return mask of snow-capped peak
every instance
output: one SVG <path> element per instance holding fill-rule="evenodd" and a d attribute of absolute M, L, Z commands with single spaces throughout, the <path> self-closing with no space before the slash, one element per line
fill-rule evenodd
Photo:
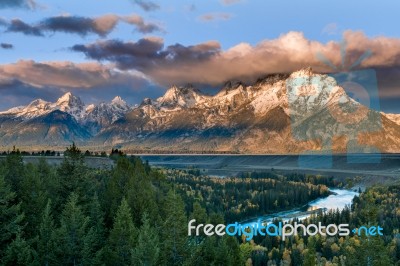
<path fill-rule="evenodd" d="M 114 100 L 113 98 L 111 102 L 113 104 L 126 104 L 126 103 L 120 96 L 116 96 L 115 98 L 114 96 Z"/>
<path fill-rule="evenodd" d="M 61 107 L 62 108 L 66 108 L 70 107 L 71 108 L 73 107 L 84 106 L 84 105 L 80 98 L 76 96 L 74 96 L 71 92 L 67 92 L 57 100 L 56 105 Z M 64 111 L 63 109 L 62 111 Z"/>
<path fill-rule="evenodd" d="M 180 92 L 182 88 L 178 88 L 178 87 L 174 85 L 167 90 L 164 95 L 157 99 L 158 102 L 163 105 L 172 105 L 176 103 L 179 99 L 181 92 Z"/>
<path fill-rule="evenodd" d="M 130 109 L 129 105 L 119 96 L 117 96 L 111 101 L 111 105 L 112 105 L 121 109 L 126 110 Z"/>
<path fill-rule="evenodd" d="M 33 101 L 26 106 L 16 107 L 18 108 L 12 108 L 4 112 L 1 112 L 1 114 L 9 114 L 17 116 L 15 117 L 27 118 L 27 119 L 39 116 L 44 114 L 50 111 L 51 109 L 51 103 L 43 100 L 42 99 L 38 99 Z"/>
<path fill-rule="evenodd" d="M 304 68 L 294 72 L 289 76 L 292 78 L 301 77 L 305 77 L 314 75 L 315 74 L 312 69 L 311 67 L 306 67 L 308 68 Z"/>
<path fill-rule="evenodd" d="M 394 114 L 390 113 L 386 114 L 384 113 L 382 114 L 386 115 L 387 118 L 399 125 L 400 125 L 400 114 Z"/>
<path fill-rule="evenodd" d="M 151 105 L 153 101 L 152 102 L 151 98 L 144 98 L 140 105 L 141 106 Z"/>
<path fill-rule="evenodd" d="M 27 106 L 30 107 L 42 107 L 47 105 L 48 104 L 50 103 L 41 99 L 37 99 L 33 101 Z"/>
<path fill-rule="evenodd" d="M 69 99 L 73 97 L 73 96 L 71 92 L 68 92 L 66 93 L 57 100 L 57 103 L 60 103 L 65 102 L 71 100 Z"/>
<path fill-rule="evenodd" d="M 79 123 L 89 126 L 92 133 L 97 133 L 103 126 L 107 126 L 124 116 L 131 108 L 120 96 L 116 96 L 110 103 L 91 104 L 86 106 L 81 99 L 70 92 L 68 92 L 63 95 L 54 103 L 40 99 L 36 99 L 26 106 L 16 107 L 0 113 L 3 115 L 10 115 L 26 120 L 45 115 L 53 111 L 58 110 L 72 115 Z"/>
<path fill-rule="evenodd" d="M 93 104 L 88 105 L 85 109 L 86 114 L 87 113 L 92 111 L 96 106 Z"/>
<path fill-rule="evenodd" d="M 180 107 L 192 107 L 204 99 L 204 95 L 202 95 L 199 91 L 195 89 L 191 86 L 185 87 L 181 87 L 173 86 L 167 90 L 165 94 L 161 97 L 157 99 L 158 104 L 162 107 L 173 107 L 171 108 Z"/>
<path fill-rule="evenodd" d="M 62 110 L 60 111 L 66 112 L 72 115 L 78 120 L 82 119 L 84 115 L 85 109 L 85 105 L 79 97 L 75 96 L 70 92 L 67 92 L 57 100 L 53 107 L 55 109 Z"/>
<path fill-rule="evenodd" d="M 102 128 L 110 125 L 117 120 L 123 117 L 127 112 L 131 110 L 131 108 L 120 96 L 116 96 L 110 103 L 103 102 L 97 105 L 92 104 L 86 107 L 86 112 L 84 116 L 83 123 L 89 126 L 90 131 L 92 134 L 96 134 Z"/>

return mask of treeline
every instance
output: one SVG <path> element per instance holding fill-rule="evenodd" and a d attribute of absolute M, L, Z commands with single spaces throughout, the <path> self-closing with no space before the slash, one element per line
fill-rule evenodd
<path fill-rule="evenodd" d="M 308 183 L 316 185 L 324 185 L 330 187 L 338 187 L 342 186 L 342 183 L 336 180 L 335 180 L 333 176 L 327 176 L 307 174 L 297 173 L 285 173 L 284 175 L 276 173 L 272 170 L 271 172 L 243 172 L 239 174 L 239 178 L 246 178 L 261 179 L 266 178 L 278 180 L 283 181 L 292 181 L 297 182 Z"/>
<path fill-rule="evenodd" d="M 237 154 L 241 154 L 237 151 L 226 151 L 206 150 L 159 150 L 155 149 L 149 150 L 131 149 L 127 149 L 127 151 L 131 154 L 197 154 L 206 154 L 204 155 L 211 154 L 219 154 L 226 155 Z"/>
<path fill-rule="evenodd" d="M 20 151 L 14 147 L 15 148 L 11 151 L 4 151 L 0 153 L 2 156 L 6 156 L 11 154 L 18 153 L 22 155 L 23 156 L 61 156 L 60 152 L 57 152 L 53 150 L 45 150 L 34 152 L 36 151 L 30 152 L 24 151 Z"/>
<path fill-rule="evenodd" d="M 187 205 L 187 212 L 192 212 L 192 207 L 194 202 L 199 202 L 206 210 L 208 214 L 213 213 L 222 213 L 227 222 L 240 222 L 255 217 L 304 206 L 309 202 L 318 198 L 328 196 L 330 193 L 327 186 L 322 184 L 312 184 L 306 180 L 290 181 L 291 178 L 272 176 L 265 178 L 221 178 L 199 177 L 190 174 L 191 170 L 186 171 L 174 170 L 167 170 L 167 175 L 171 177 L 176 188 Z M 318 183 L 316 178 L 313 182 Z"/>
<path fill-rule="evenodd" d="M 26 151 L 21 151 L 14 146 L 12 151 L 8 150 L 9 151 L 4 151 L 0 153 L 3 156 L 5 156 L 18 153 L 22 156 L 61 156 L 61 155 L 60 151 L 49 150 L 35 151 L 30 152 Z M 96 152 L 91 151 L 87 150 L 81 154 L 84 156 L 87 157 L 103 157 L 118 158 L 119 156 L 123 156 L 126 154 L 121 150 L 116 148 L 115 150 L 113 147 L 111 151 L 108 155 L 106 151 Z M 68 156 L 69 149 L 68 149 L 63 152 L 64 157 L 66 155 Z M 72 146 L 76 147 L 75 143 L 73 143 Z"/>

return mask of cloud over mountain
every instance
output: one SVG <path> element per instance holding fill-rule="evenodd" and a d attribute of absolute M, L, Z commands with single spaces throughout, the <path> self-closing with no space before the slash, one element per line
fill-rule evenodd
<path fill-rule="evenodd" d="M 175 84 L 182 85 L 189 83 L 210 86 L 217 86 L 230 80 L 240 80 L 246 82 L 251 82 L 267 74 L 276 73 L 289 73 L 311 65 L 316 72 L 334 72 L 341 71 L 340 67 L 342 63 L 340 49 L 341 43 L 332 41 L 325 43 L 307 39 L 301 32 L 289 32 L 276 38 L 262 41 L 255 45 L 240 43 L 228 49 L 222 49 L 219 41 L 210 41 L 192 45 L 185 45 L 178 43 L 171 45 L 166 45 L 161 37 L 146 37 L 136 41 L 110 40 L 101 40 L 91 43 L 74 45 L 70 50 L 82 53 L 88 58 L 103 63 L 74 64 L 70 62 L 48 62 L 20 61 L 14 64 L 0 65 L 0 79 L 15 80 L 38 87 L 81 88 L 110 88 L 115 84 L 142 84 L 137 87 L 142 87 L 153 82 L 164 87 Z M 361 32 L 347 31 L 343 36 L 347 44 L 345 66 L 349 66 L 356 62 L 365 51 L 371 51 L 372 55 L 361 62 L 357 69 L 372 68 L 376 70 L 381 97 L 389 98 L 398 97 L 400 82 L 398 78 L 400 71 L 400 40 L 396 38 L 380 37 L 370 38 Z M 97 20 L 97 26 L 103 33 L 113 25 L 115 18 L 104 16 Z M 317 56 L 318 52 L 322 54 L 332 62 L 338 69 L 333 69 L 321 62 Z M 140 23 L 140 19 L 131 16 L 131 23 Z M 128 21 L 127 17 L 122 18 Z"/>
<path fill-rule="evenodd" d="M 0 79 L 16 79 L 28 84 L 39 87 L 46 86 L 51 86 L 67 88 L 89 88 L 98 85 L 112 82 L 124 76 L 119 72 L 115 72 L 108 67 L 95 62 L 83 63 L 78 64 L 66 61 L 62 62 L 45 62 L 41 63 L 28 60 L 21 60 L 14 64 L 0 65 Z"/>
<path fill-rule="evenodd" d="M 197 61 L 195 62 L 206 61 L 220 51 L 220 47 L 219 43 L 213 41 L 191 46 L 184 46 L 180 44 L 173 45 L 163 48 L 164 44 L 163 39 L 154 37 L 140 39 L 136 42 L 125 42 L 117 40 L 113 40 L 99 41 L 95 43 L 87 45 L 75 45 L 71 50 L 83 52 L 90 58 L 100 60 L 108 60 L 115 63 L 122 69 L 138 69 L 146 73 L 154 66 L 156 68 L 163 66 L 169 63 L 173 64 L 177 63 L 181 64 Z"/>
<path fill-rule="evenodd" d="M 341 66 L 340 49 L 340 43 L 331 41 L 325 44 L 316 41 L 308 40 L 301 32 L 289 32 L 276 39 L 265 40 L 253 46 L 247 43 L 241 43 L 227 50 L 222 50 L 219 42 L 214 41 L 188 46 L 177 44 L 164 47 L 164 40 L 160 38 L 147 38 L 141 39 L 136 42 L 125 42 L 117 40 L 108 40 L 87 44 L 75 45 L 72 50 L 82 52 L 89 58 L 99 60 L 105 60 L 115 63 L 120 69 L 135 69 L 141 71 L 159 83 L 167 85 L 173 84 L 198 83 L 216 85 L 232 79 L 251 80 L 269 73 L 288 73 L 307 66 L 312 66 L 319 72 L 333 72 L 334 70 L 325 65 L 317 59 L 317 54 L 321 53 L 332 61 L 334 65 Z M 400 67 L 400 40 L 383 37 L 369 38 L 360 32 L 347 31 L 343 34 L 347 44 L 347 59 L 346 63 L 349 67 L 353 63 L 367 50 L 372 51 L 372 56 L 361 62 L 360 68 Z"/>

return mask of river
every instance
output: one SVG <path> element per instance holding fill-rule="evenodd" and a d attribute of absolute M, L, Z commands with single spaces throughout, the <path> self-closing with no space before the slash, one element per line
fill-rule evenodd
<path fill-rule="evenodd" d="M 326 211 L 334 209 L 338 209 L 340 210 L 344 209 L 346 205 L 351 205 L 353 197 L 359 195 L 359 193 L 351 190 L 333 188 L 329 190 L 334 194 L 329 195 L 329 196 L 324 198 L 320 198 L 310 202 L 305 206 L 301 208 L 297 208 L 292 210 L 275 213 L 269 215 L 263 216 L 248 220 L 242 222 L 242 223 L 251 224 L 257 223 L 259 220 L 263 223 L 270 223 L 274 219 L 281 219 L 285 222 L 297 218 L 301 220 L 305 219 L 309 217 L 314 213 L 321 211 Z"/>

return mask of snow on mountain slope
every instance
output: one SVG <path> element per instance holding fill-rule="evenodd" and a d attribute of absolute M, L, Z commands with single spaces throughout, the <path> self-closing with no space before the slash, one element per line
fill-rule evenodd
<path fill-rule="evenodd" d="M 97 105 L 92 105 L 94 104 L 88 106 L 81 122 L 90 129 L 89 130 L 92 134 L 96 134 L 103 128 L 110 125 L 114 122 L 121 118 L 132 108 L 128 105 L 121 97 L 117 96 L 109 103 L 105 103 L 103 102 Z"/>
<path fill-rule="evenodd" d="M 43 100 L 42 99 L 38 99 L 33 101 L 29 104 L 30 105 L 13 108 L 3 112 L 0 112 L 0 115 L 11 115 L 27 120 L 25 119 L 30 119 L 48 113 L 53 109 L 51 103 Z"/>
<path fill-rule="evenodd" d="M 238 111 L 245 106 L 251 109 L 255 116 L 261 116 L 278 107 L 282 108 L 287 115 L 297 113 L 311 113 L 319 110 L 325 107 L 328 103 L 334 99 L 344 101 L 349 101 L 349 99 L 343 90 L 338 89 L 335 82 L 332 78 L 327 76 L 313 73 L 311 69 L 307 69 L 292 73 L 290 76 L 280 74 L 272 75 L 260 80 L 255 84 L 251 86 L 247 86 L 241 83 L 228 83 L 214 96 L 205 95 L 192 87 L 179 87 L 173 86 L 161 97 L 155 100 L 145 99 L 138 108 L 142 110 L 143 115 L 148 115 L 151 119 L 172 116 L 177 112 L 181 112 L 187 109 L 194 109 L 202 110 L 207 119 L 210 124 L 214 124 L 223 118 L 229 116 Z M 287 78 L 294 78 L 303 77 L 305 76 L 310 80 L 308 85 L 302 87 L 303 93 L 309 93 L 310 97 L 301 97 L 301 95 L 289 95 L 291 104 L 289 107 L 287 91 Z M 315 90 L 313 83 L 320 83 L 331 86 L 333 90 Z"/>
<path fill-rule="evenodd" d="M 53 111 L 58 110 L 65 112 L 72 115 L 75 119 L 79 120 L 83 117 L 84 113 L 84 105 L 80 98 L 75 96 L 68 92 L 61 97 L 54 103 L 48 102 L 41 99 L 34 100 L 28 105 L 24 107 L 12 108 L 6 111 L 0 113 L 0 115 L 5 115 L 3 114 L 11 115 L 27 120 L 47 114 Z"/>
<path fill-rule="evenodd" d="M 164 95 L 156 100 L 158 107 L 164 107 L 165 109 L 184 108 L 190 108 L 204 101 L 206 96 L 196 89 L 190 86 L 188 87 L 179 87 L 173 86 L 169 89 L 168 89 Z"/>
<path fill-rule="evenodd" d="M 23 106 L 12 108 L 6 111 L 0 112 L 0 115 L 10 115 L 26 120 L 41 116 L 57 110 L 70 114 L 79 122 L 84 122 L 87 120 L 91 121 L 106 117 L 111 123 L 122 117 L 126 112 L 130 110 L 129 106 L 121 97 L 117 96 L 109 103 L 101 103 L 98 105 L 91 104 L 86 107 L 81 99 L 70 92 L 67 92 L 54 103 L 48 102 L 41 99 L 34 100 L 26 106 Z"/>
<path fill-rule="evenodd" d="M 400 125 L 400 114 L 384 114 L 388 119 L 394 122 L 399 125 Z"/>

